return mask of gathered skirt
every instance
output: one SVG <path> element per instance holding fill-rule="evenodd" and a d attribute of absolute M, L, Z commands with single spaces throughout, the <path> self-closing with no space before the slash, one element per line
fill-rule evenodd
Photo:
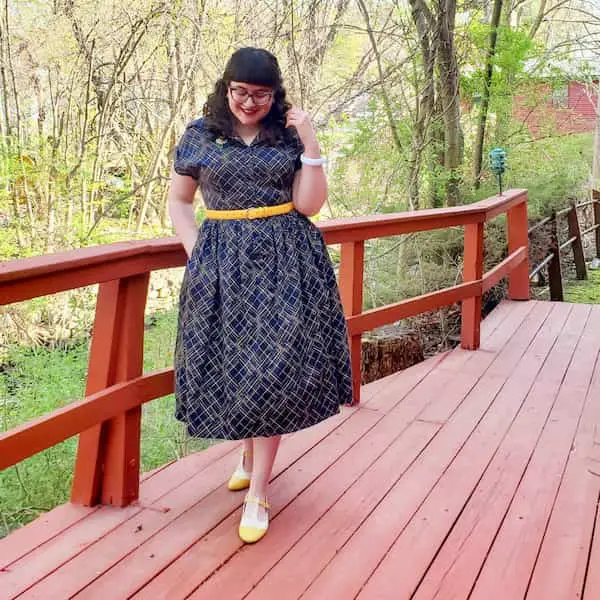
<path fill-rule="evenodd" d="M 296 211 L 287 214 L 252 220 L 206 220 L 202 222 L 194 249 L 187 263 L 181 289 L 175 355 L 175 417 L 186 424 L 189 434 L 195 437 L 232 440 L 288 433 L 311 426 L 339 412 L 340 405 L 352 402 L 352 381 L 347 328 L 334 271 L 322 234 L 310 220 Z"/>

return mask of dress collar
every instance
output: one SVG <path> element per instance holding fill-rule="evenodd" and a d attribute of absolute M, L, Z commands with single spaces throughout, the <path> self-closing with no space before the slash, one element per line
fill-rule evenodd
<path fill-rule="evenodd" d="M 229 139 L 236 141 L 247 147 L 254 146 L 258 144 L 263 141 L 265 136 L 264 133 L 264 128 L 261 126 L 259 129 L 257 134 L 250 144 L 248 144 L 236 133 L 232 134 Z"/>

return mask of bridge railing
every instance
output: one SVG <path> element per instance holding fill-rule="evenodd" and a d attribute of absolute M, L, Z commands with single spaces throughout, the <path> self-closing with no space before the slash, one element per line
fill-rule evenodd
<path fill-rule="evenodd" d="M 537 265 L 533 266 L 530 275 L 530 280 L 537 276 L 541 278 L 543 271 L 547 270 L 550 301 L 563 301 L 564 297 L 561 258 L 563 251 L 572 250 L 577 280 L 587 280 L 587 270 L 585 261 L 583 241 L 586 235 L 595 234 L 595 255 L 600 259 L 600 191 L 593 190 L 591 200 L 577 204 L 573 201 L 570 207 L 556 212 L 538 222 L 529 229 L 529 235 L 543 227 L 549 227 L 550 239 L 549 247 L 544 257 Z M 583 231 L 580 226 L 579 211 L 589 207 L 592 213 L 593 224 Z M 558 222 L 561 217 L 566 217 L 568 239 L 560 244 Z"/>
<path fill-rule="evenodd" d="M 139 489 L 141 405 L 146 402 L 173 393 L 173 368 L 143 374 L 144 313 L 150 273 L 155 270 L 185 265 L 187 256 L 177 239 L 120 243 L 7 262 L 0 266 L 0 306 L 93 284 L 99 285 L 85 393 L 85 398 L 0 434 L 0 470 L 78 434 L 79 439 L 71 498 L 73 502 L 89 505 L 100 503 L 125 506 L 137 498 Z M 462 301 L 461 345 L 468 349 L 478 349 L 480 341 L 481 302 L 483 293 L 505 277 L 509 278 L 510 299 L 525 300 L 529 298 L 527 190 L 510 190 L 501 195 L 467 206 L 324 221 L 318 225 L 327 244 L 341 244 L 339 286 L 349 331 L 353 376 L 354 400 L 358 403 L 360 394 L 361 334 L 388 323 Z M 455 286 L 363 312 L 364 240 L 464 225 L 464 257 L 463 282 Z M 488 273 L 483 272 L 484 223 L 503 213 L 507 214 L 508 256 Z"/>

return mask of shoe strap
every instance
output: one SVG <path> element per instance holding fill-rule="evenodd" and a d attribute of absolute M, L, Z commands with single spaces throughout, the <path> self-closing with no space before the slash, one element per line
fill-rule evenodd
<path fill-rule="evenodd" d="M 256 497 L 248 497 L 244 500 L 244 504 L 250 503 L 254 503 L 258 504 L 263 507 L 267 510 L 270 510 L 271 506 L 266 500 L 262 500 Z"/>

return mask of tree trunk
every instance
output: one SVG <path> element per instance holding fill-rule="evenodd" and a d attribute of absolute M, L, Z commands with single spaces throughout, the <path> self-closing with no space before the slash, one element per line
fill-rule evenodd
<path fill-rule="evenodd" d="M 546 15 L 546 6 L 547 0 L 541 0 L 539 6 L 537 14 L 535 19 L 530 29 L 529 33 L 529 37 L 533 39 L 534 38 Z"/>
<path fill-rule="evenodd" d="M 494 137 L 496 145 L 503 146 L 509 134 L 509 129 L 513 112 L 513 99 L 512 95 L 499 99 L 496 111 L 496 121 Z M 507 29 L 511 29 L 513 1 L 504 1 L 501 19 L 501 25 Z M 495 76 L 503 79 L 503 89 L 514 90 L 514 83 L 515 77 L 514 72 L 510 71 L 506 73 L 496 73 Z"/>
<path fill-rule="evenodd" d="M 154 181 L 158 176 L 166 141 L 171 138 L 171 133 L 189 89 L 188 84 L 192 78 L 188 75 L 195 72 L 200 50 L 200 41 L 198 37 L 195 41 L 191 55 L 190 63 L 184 69 L 181 63 L 179 51 L 179 42 L 176 24 L 172 23 L 167 37 L 168 53 L 170 58 L 169 69 L 169 92 L 170 116 L 168 121 L 160 133 L 145 179 L 147 186 L 136 226 L 136 233 L 140 233 L 143 226 L 150 203 Z M 204 19 L 204 12 L 198 15 L 200 25 Z M 172 15 L 172 20 L 176 16 Z"/>
<path fill-rule="evenodd" d="M 441 94 L 439 90 L 439 79 L 436 83 L 436 92 L 431 121 L 428 132 L 427 145 L 429 150 L 427 156 L 427 162 L 429 173 L 438 173 L 444 166 L 445 131 L 441 98 Z M 440 191 L 440 187 L 436 176 L 430 177 L 430 186 L 428 190 L 428 206 L 431 208 L 440 208 L 444 206 L 444 199 Z"/>
<path fill-rule="evenodd" d="M 495 53 L 497 38 L 497 30 L 499 25 L 502 9 L 502 0 L 494 0 L 494 3 L 490 25 L 490 34 L 489 45 L 486 58 L 486 71 L 484 81 L 483 95 L 478 123 L 474 150 L 473 167 L 473 176 L 475 189 L 479 189 L 480 185 L 484 142 L 487 116 L 488 112 L 493 74 L 493 64 Z"/>
<path fill-rule="evenodd" d="M 9 15 L 8 0 L 5 0 L 5 31 L 6 53 L 6 60 L 9 70 L 10 79 L 12 87 L 15 116 L 15 126 L 17 142 L 19 150 L 20 152 L 21 145 L 20 107 L 15 75 L 15 74 L 12 62 L 12 58 L 10 40 Z"/>
<path fill-rule="evenodd" d="M 17 185 L 13 185 L 10 194 L 12 199 L 13 215 L 15 231 L 18 249 L 21 250 L 25 247 L 25 240 L 22 232 L 21 225 L 21 217 L 19 205 L 19 197 Z"/>
<path fill-rule="evenodd" d="M 154 182 L 158 176 L 162 155 L 166 140 L 170 135 L 170 131 L 174 123 L 175 116 L 173 115 L 162 131 L 150 163 L 150 167 L 147 172 L 146 183 L 146 187 L 140 212 L 138 216 L 136 228 L 136 234 L 140 234 L 142 230 L 151 201 Z"/>
<path fill-rule="evenodd" d="M 438 0 L 438 66 L 446 145 L 444 160 L 444 166 L 449 172 L 448 181 L 446 187 L 446 198 L 448 206 L 455 206 L 460 203 L 460 176 L 459 169 L 462 164 L 463 156 L 463 140 L 460 122 L 459 83 L 458 68 L 454 44 L 454 37 L 456 6 L 456 0 Z"/>
<path fill-rule="evenodd" d="M 0 86 L 1 84 L 0 94 L 2 98 L 2 118 L 0 128 L 2 132 L 2 137 L 7 136 L 8 140 L 10 137 L 11 131 L 9 115 L 9 106 L 8 104 L 9 92 L 6 69 L 6 62 L 5 39 L 8 35 L 8 31 L 5 28 L 4 19 L 3 15 L 0 15 Z"/>
<path fill-rule="evenodd" d="M 424 80 L 421 91 L 417 90 L 415 121 L 411 144 L 411 154 L 409 160 L 408 187 L 410 208 L 417 210 L 420 205 L 420 175 L 422 164 L 423 153 L 426 143 L 430 121 L 432 116 L 435 99 L 434 68 L 435 64 L 435 46 L 432 42 L 432 16 L 424 0 L 410 0 L 412 18 L 418 31 L 422 62 L 424 70 Z"/>
<path fill-rule="evenodd" d="M 423 348 L 418 336 L 395 325 L 389 325 L 364 334 L 362 344 L 362 367 L 361 384 L 365 384 L 410 367 L 424 360 Z"/>
<path fill-rule="evenodd" d="M 367 31 L 376 60 L 378 70 L 380 87 L 385 110 L 395 146 L 398 152 L 402 152 L 402 145 L 393 112 L 390 99 L 385 86 L 383 69 L 380 52 L 370 22 L 368 11 L 363 0 L 358 0 L 359 7 L 363 15 Z"/>

